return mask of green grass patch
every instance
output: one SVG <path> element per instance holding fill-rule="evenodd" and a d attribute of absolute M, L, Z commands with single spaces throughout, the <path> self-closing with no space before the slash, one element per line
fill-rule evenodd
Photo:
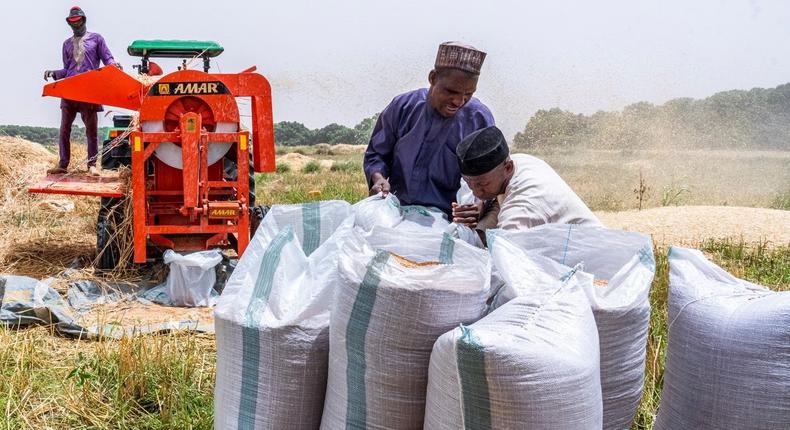
<path fill-rule="evenodd" d="M 699 247 L 715 261 L 720 262 L 735 276 L 782 291 L 790 290 L 790 246 L 775 248 L 770 248 L 768 243 L 761 243 L 749 246 L 742 241 L 723 239 L 704 241 Z"/>
<path fill-rule="evenodd" d="M 315 160 L 311 160 L 302 167 L 301 172 L 306 174 L 319 172 L 322 168 L 320 163 L 319 162 Z"/>
<path fill-rule="evenodd" d="M 287 164 L 282 163 L 276 165 L 276 173 L 283 174 L 283 173 L 287 173 L 291 171 L 291 167 Z"/>
<path fill-rule="evenodd" d="M 331 166 L 330 171 L 337 172 L 360 172 L 363 168 L 362 163 L 357 162 L 353 161 L 346 161 L 342 162 L 336 162 Z"/>
<path fill-rule="evenodd" d="M 12 331 L 0 327 L 0 394 L 0 407 L 4 412 L 0 417 L 0 429 L 78 428 L 135 429 L 211 429 L 213 425 L 213 393 L 215 358 L 212 339 L 208 336 L 193 334 L 178 334 L 151 336 L 136 336 L 117 341 L 107 340 L 88 342 L 58 338 L 45 327 Z"/>
<path fill-rule="evenodd" d="M 770 207 L 775 209 L 790 210 L 790 191 L 788 191 L 783 193 L 777 194 L 775 198 L 771 201 Z"/>

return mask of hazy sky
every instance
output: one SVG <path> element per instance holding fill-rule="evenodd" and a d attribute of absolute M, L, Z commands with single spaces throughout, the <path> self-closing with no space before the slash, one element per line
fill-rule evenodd
<path fill-rule="evenodd" d="M 6 47 L 0 71 L 4 88 L 0 113 L 0 123 L 55 126 L 59 123 L 58 99 L 40 97 L 44 70 L 61 68 L 61 44 L 71 34 L 64 19 L 74 2 L 86 10 L 89 30 L 103 34 L 116 58 L 131 73 L 135 59 L 126 54 L 126 48 L 133 39 L 205 39 L 219 41 L 226 50 L 215 62 L 214 71 L 235 72 L 255 64 L 273 85 L 275 121 L 296 120 L 314 128 L 335 122 L 350 126 L 382 109 L 396 94 L 427 85 L 427 75 L 432 66 L 438 44 L 448 40 L 462 40 L 488 52 L 476 95 L 487 104 L 508 136 L 522 129 L 536 109 L 556 107 L 582 113 L 616 109 L 643 99 L 658 104 L 677 97 L 704 97 L 721 90 L 775 86 L 790 81 L 790 1 L 542 1 L 371 1 L 181 1 L 35 0 L 3 2 L 2 39 Z M 175 62 L 160 61 L 166 72 L 174 68 Z"/>

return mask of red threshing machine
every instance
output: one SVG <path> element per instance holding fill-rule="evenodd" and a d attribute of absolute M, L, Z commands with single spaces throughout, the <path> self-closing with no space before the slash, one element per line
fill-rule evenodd
<path fill-rule="evenodd" d="M 137 40 L 128 47 L 128 54 L 142 58 L 139 70 L 142 75 L 149 73 L 149 58 L 160 57 L 185 59 L 177 71 L 165 75 L 154 82 L 144 83 L 112 65 L 48 84 L 44 88 L 43 95 L 134 110 L 139 113 L 136 121 L 125 120 L 126 129 L 116 130 L 117 137 L 107 140 L 101 150 L 102 165 L 105 169 L 127 164 L 131 171 L 131 210 L 133 221 L 134 263 L 150 261 L 148 248 L 167 248 L 184 252 L 218 247 L 235 249 L 240 256 L 250 241 L 250 224 L 262 218 L 262 211 L 254 206 L 254 187 L 253 172 L 272 172 L 275 168 L 271 90 L 269 82 L 252 67 L 237 74 L 208 73 L 211 58 L 220 54 L 224 49 L 214 42 Z M 118 249 L 109 252 L 103 249 L 114 247 L 109 219 L 124 216 L 118 205 L 125 193 L 121 178 L 67 174 L 48 176 L 31 188 L 30 192 L 100 196 L 102 203 L 97 232 L 98 266 L 103 269 L 114 267 L 118 261 Z M 251 104 L 251 132 L 241 129 L 237 97 L 249 97 Z M 186 58 L 202 58 L 203 71 L 188 70 Z"/>

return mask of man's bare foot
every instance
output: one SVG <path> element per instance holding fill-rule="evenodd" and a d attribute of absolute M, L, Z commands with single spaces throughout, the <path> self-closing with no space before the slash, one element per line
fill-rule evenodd
<path fill-rule="evenodd" d="M 94 166 L 89 166 L 88 171 L 91 176 L 100 176 L 99 170 Z"/>

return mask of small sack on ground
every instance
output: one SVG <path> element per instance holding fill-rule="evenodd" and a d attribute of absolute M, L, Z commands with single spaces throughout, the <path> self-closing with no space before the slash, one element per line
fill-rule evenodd
<path fill-rule="evenodd" d="M 193 307 L 210 305 L 211 293 L 216 281 L 215 267 L 222 261 L 222 256 L 219 250 L 213 250 L 197 252 L 182 255 L 171 250 L 166 250 L 163 257 L 164 263 L 169 265 L 169 273 L 166 281 L 165 290 L 173 306 L 184 306 Z"/>

